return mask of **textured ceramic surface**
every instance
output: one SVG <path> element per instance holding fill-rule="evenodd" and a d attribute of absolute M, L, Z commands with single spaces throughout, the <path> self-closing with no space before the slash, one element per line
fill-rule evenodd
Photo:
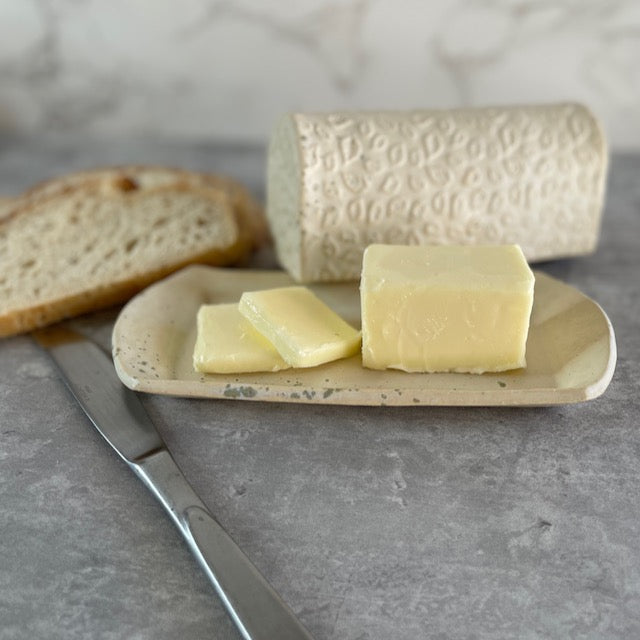
<path fill-rule="evenodd" d="M 192 357 L 196 334 L 196 313 L 201 304 L 238 301 L 243 291 L 288 285 L 292 281 L 284 272 L 222 269 L 194 265 L 152 286 L 133 299 L 122 311 L 114 327 L 113 339 L 114 359 L 119 376 L 126 385 L 138 391 L 183 396 L 309 403 L 369 405 L 544 405 L 577 402 L 594 398 L 605 390 L 612 376 L 616 358 L 614 334 L 608 318 L 599 306 L 575 289 L 543 273 L 536 273 L 536 289 L 527 349 L 527 368 L 496 374 L 412 374 L 396 371 L 375 371 L 362 368 L 360 355 L 313 368 L 237 375 L 204 375 L 193 370 Z M 316 294 L 353 326 L 359 326 L 360 311 L 358 283 L 318 284 L 312 287 Z"/>
<path fill-rule="evenodd" d="M 268 162 L 267 208 L 281 264 L 296 278 L 309 282 L 358 279 L 363 251 L 370 244 L 474 244 L 519 243 L 529 261 L 584 254 L 594 250 L 598 240 L 608 159 L 605 138 L 598 122 L 586 108 L 576 104 L 473 109 L 307 114 L 292 114 L 282 119 L 272 137 Z"/>

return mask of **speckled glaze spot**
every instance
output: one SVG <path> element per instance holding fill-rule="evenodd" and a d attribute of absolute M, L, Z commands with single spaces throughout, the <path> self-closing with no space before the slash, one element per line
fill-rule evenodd
<path fill-rule="evenodd" d="M 245 386 L 233 387 L 229 386 L 229 387 L 225 389 L 223 393 L 224 397 L 231 398 L 253 398 L 258 394 L 255 388 L 249 386 Z"/>

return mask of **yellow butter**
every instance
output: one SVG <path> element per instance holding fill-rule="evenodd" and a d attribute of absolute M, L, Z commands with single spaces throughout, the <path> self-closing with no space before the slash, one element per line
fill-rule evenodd
<path fill-rule="evenodd" d="M 520 248 L 516 245 L 474 246 L 411 246 L 371 245 L 365 251 L 361 278 L 362 346 L 363 366 L 374 369 L 394 368 L 412 372 L 432 372 L 449 371 L 478 373 L 525 367 L 525 353 L 534 288 L 534 277 Z"/>
<path fill-rule="evenodd" d="M 239 305 L 239 310 L 252 324 L 261 333 L 272 343 L 287 363 L 294 367 L 311 367 L 355 354 L 360 346 L 361 333 L 352 327 L 305 287 L 295 286 L 243 293 Z"/>
<path fill-rule="evenodd" d="M 208 373 L 236 373 L 266 371 L 276 371 L 290 367 L 281 357 L 273 345 L 262 335 L 240 314 L 237 304 L 201 305 L 197 315 L 197 336 L 193 356 L 193 366 L 198 371 Z"/>

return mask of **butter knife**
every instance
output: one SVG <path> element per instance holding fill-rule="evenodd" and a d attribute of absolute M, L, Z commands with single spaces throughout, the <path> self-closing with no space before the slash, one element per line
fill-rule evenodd
<path fill-rule="evenodd" d="M 247 640 L 312 640 L 311 636 L 275 591 L 212 515 L 185 478 L 136 394 L 121 383 L 109 355 L 94 343 L 75 331 L 60 325 L 34 332 L 33 337 L 51 356 L 63 375 L 66 385 L 96 428 L 166 509 L 210 580 L 241 635 Z"/>

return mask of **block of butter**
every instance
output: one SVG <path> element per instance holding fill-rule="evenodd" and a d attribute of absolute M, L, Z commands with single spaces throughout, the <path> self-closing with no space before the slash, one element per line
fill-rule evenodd
<path fill-rule="evenodd" d="M 608 159 L 605 136 L 598 122 L 585 107 L 575 104 L 408 111 L 325 113 L 298 113 L 285 115 L 274 128 L 269 148 L 267 176 L 267 212 L 281 265 L 298 281 L 327 281 L 359 279 L 363 250 L 370 244 L 490 244 L 519 243 L 529 261 L 584 254 L 595 250 L 599 234 Z"/>
<path fill-rule="evenodd" d="M 243 293 L 239 305 L 239 310 L 252 324 L 261 333 L 272 343 L 287 363 L 294 367 L 310 367 L 353 355 L 358 352 L 361 342 L 361 333 L 347 323 L 307 288 L 295 286 Z"/>
<path fill-rule="evenodd" d="M 526 366 L 525 353 L 534 289 L 534 277 L 521 250 L 517 245 L 467 246 L 406 246 L 372 245 L 365 250 L 361 279 L 362 345 L 363 366 L 374 369 L 394 368 L 412 372 L 466 372 L 477 373 L 502 371 Z"/>
<path fill-rule="evenodd" d="M 261 334 L 255 330 L 251 324 L 238 310 L 238 304 L 217 304 L 213 305 L 201 305 L 197 315 L 197 334 L 193 357 L 194 370 L 207 373 L 234 373 L 272 371 L 278 371 L 289 367 L 271 343 Z"/>

